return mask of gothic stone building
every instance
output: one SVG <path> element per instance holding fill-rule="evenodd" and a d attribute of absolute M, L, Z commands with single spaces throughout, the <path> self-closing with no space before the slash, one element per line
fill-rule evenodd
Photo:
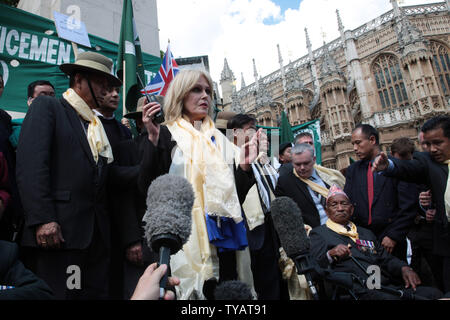
<path fill-rule="evenodd" d="M 284 66 L 279 49 L 280 69 L 265 77 L 258 77 L 254 59 L 255 82 L 247 87 L 242 79 L 242 88 L 236 92 L 234 76 L 226 60 L 220 80 L 224 111 L 245 112 L 256 117 L 260 126 L 278 127 L 281 112 L 285 107 L 292 127 L 315 119 L 320 119 L 323 166 L 340 169 L 349 166 L 349 157 L 356 159 L 351 143 L 351 131 L 358 123 L 369 123 L 380 131 L 381 148 L 387 152 L 394 138 L 406 136 L 416 141 L 421 125 L 430 117 L 450 112 L 450 62 L 449 58 L 450 22 L 450 0 L 434 4 L 399 7 L 396 0 L 391 0 L 394 9 L 353 31 L 345 30 L 337 10 L 337 19 L 341 37 L 313 51 L 306 28 L 308 55 Z"/>

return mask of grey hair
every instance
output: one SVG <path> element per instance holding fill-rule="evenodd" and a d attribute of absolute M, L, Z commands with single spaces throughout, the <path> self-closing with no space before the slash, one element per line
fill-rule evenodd
<path fill-rule="evenodd" d="M 306 143 L 301 143 L 303 144 L 295 144 L 293 148 L 292 146 L 291 153 L 292 155 L 297 154 L 301 154 L 305 152 L 305 151 L 309 151 L 313 158 L 315 155 L 315 150 L 311 145 Z"/>

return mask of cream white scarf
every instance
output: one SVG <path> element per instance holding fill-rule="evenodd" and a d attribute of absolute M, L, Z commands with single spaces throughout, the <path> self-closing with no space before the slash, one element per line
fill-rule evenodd
<path fill-rule="evenodd" d="M 239 154 L 239 149 L 227 139 L 220 131 L 216 129 L 212 120 L 207 116 L 202 122 L 201 126 L 198 130 L 188 121 L 183 118 L 177 120 L 167 126 L 187 162 L 185 168 L 188 175 L 186 178 L 195 186 L 199 183 L 204 186 L 204 190 L 197 190 L 205 201 L 205 211 L 211 216 L 217 216 L 231 218 L 237 223 L 242 221 L 241 209 L 236 189 L 234 175 L 232 168 L 236 158 Z M 214 135 L 215 143 L 211 140 Z"/>
<path fill-rule="evenodd" d="M 100 155 L 107 158 L 107 164 L 112 163 L 114 159 L 111 147 L 109 141 L 102 124 L 100 120 L 89 107 L 86 103 L 73 89 L 69 88 L 66 92 L 63 93 L 63 96 L 75 110 L 83 119 L 89 122 L 89 125 L 87 131 L 87 137 L 90 148 L 96 164 Z"/>

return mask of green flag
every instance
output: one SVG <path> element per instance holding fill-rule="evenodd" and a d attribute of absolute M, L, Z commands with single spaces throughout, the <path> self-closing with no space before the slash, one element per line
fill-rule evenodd
<path fill-rule="evenodd" d="M 136 111 L 137 100 L 143 95 L 140 92 L 141 86 L 137 77 L 136 73 L 138 73 L 145 87 L 145 82 L 143 60 L 139 36 L 138 36 L 133 14 L 132 1 L 130 0 L 124 0 L 122 14 L 121 29 L 117 62 L 117 71 L 118 77 L 122 79 L 124 88 L 124 98 L 126 109 L 129 111 Z"/>
<path fill-rule="evenodd" d="M 292 143 L 294 139 L 291 126 L 288 120 L 286 113 L 283 110 L 281 116 L 280 136 L 280 144 L 290 142 Z"/>

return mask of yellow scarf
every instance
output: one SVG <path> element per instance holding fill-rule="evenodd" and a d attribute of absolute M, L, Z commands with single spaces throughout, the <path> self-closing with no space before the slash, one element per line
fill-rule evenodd
<path fill-rule="evenodd" d="M 114 161 L 112 150 L 107 136 L 105 132 L 102 124 L 100 120 L 93 112 L 86 103 L 73 89 L 69 88 L 63 95 L 64 99 L 68 101 L 69 103 L 83 119 L 89 122 L 89 125 L 87 131 L 87 137 L 90 148 L 96 164 L 100 155 L 106 158 L 108 164 Z"/>
<path fill-rule="evenodd" d="M 329 218 L 326 222 L 326 226 L 330 229 L 339 234 L 342 235 L 350 237 L 355 243 L 359 237 L 356 225 L 351 222 L 349 222 L 351 229 L 350 231 L 346 231 L 348 230 L 342 225 L 334 222 L 330 219 Z"/>
<path fill-rule="evenodd" d="M 167 126 L 187 162 L 185 168 L 188 175 L 187 179 L 194 185 L 199 181 L 205 190 L 196 190 L 201 194 L 201 198 L 204 198 L 205 210 L 209 215 L 232 218 L 237 223 L 242 222 L 241 210 L 235 184 L 234 174 L 232 169 L 238 148 L 233 145 L 220 131 L 215 128 L 212 120 L 207 116 L 203 121 L 199 130 L 195 129 L 190 122 L 182 118 L 179 119 Z M 210 138 L 214 136 L 216 145 Z"/>
<path fill-rule="evenodd" d="M 332 169 L 327 168 L 317 164 L 315 164 L 314 167 L 316 171 L 320 178 L 330 186 L 335 185 L 339 186 L 342 190 L 344 188 L 345 184 L 345 178 L 340 171 Z"/>
<path fill-rule="evenodd" d="M 325 187 L 322 186 L 308 179 L 301 178 L 297 173 L 294 167 L 293 171 L 294 175 L 309 186 L 312 190 L 320 194 L 324 197 L 327 198 L 329 190 Z"/>
<path fill-rule="evenodd" d="M 449 172 L 448 175 L 447 183 L 446 188 L 444 195 L 445 207 L 447 217 L 449 222 L 450 222 L 450 160 L 446 160 L 444 163 L 448 165 Z"/>

